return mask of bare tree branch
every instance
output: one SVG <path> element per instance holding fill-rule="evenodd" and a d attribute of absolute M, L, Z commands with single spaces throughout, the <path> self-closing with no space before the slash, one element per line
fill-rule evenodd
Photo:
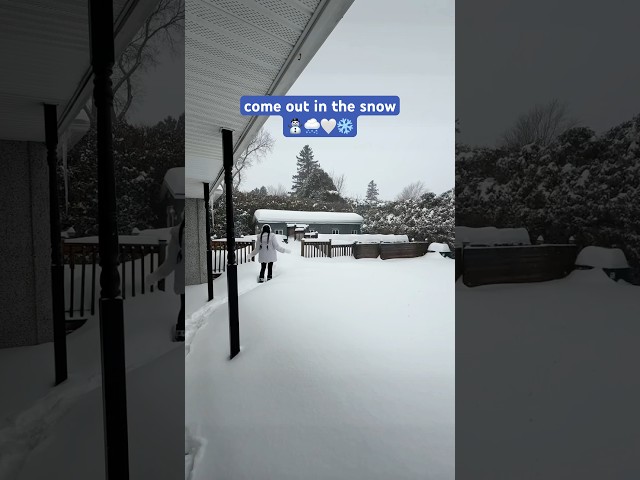
<path fill-rule="evenodd" d="M 401 201 L 419 198 L 422 195 L 427 191 L 425 184 L 421 181 L 417 181 L 410 184 L 403 189 L 397 197 L 397 200 Z"/>
<path fill-rule="evenodd" d="M 287 190 L 282 184 L 278 184 L 278 187 L 272 186 L 267 187 L 267 191 L 268 195 L 277 196 L 283 197 L 288 195 L 288 191 Z"/>
<path fill-rule="evenodd" d="M 337 174 L 332 171 L 329 175 L 334 184 L 339 195 L 341 196 L 343 195 L 345 180 L 345 175 L 343 174 Z"/>
<path fill-rule="evenodd" d="M 502 137 L 502 142 L 505 147 L 511 149 L 519 149 L 528 144 L 537 144 L 544 147 L 550 144 L 553 140 L 566 131 L 578 125 L 577 121 L 569 117 L 567 106 L 556 99 L 552 99 L 548 104 L 535 106 L 517 119 L 515 124 L 504 133 Z"/>
<path fill-rule="evenodd" d="M 234 166 L 233 175 L 232 174 L 234 188 L 239 188 L 242 179 L 241 175 L 242 171 L 249 168 L 262 160 L 266 155 L 272 151 L 275 141 L 269 132 L 263 129 L 262 128 L 249 143 L 245 151 L 239 157 Z"/>
<path fill-rule="evenodd" d="M 174 34 L 184 32 L 183 24 L 185 17 L 185 0 L 160 0 L 154 10 L 145 21 L 144 25 L 137 33 L 119 57 L 113 77 L 114 108 L 116 112 L 116 117 L 120 120 L 124 119 L 134 100 L 139 94 L 140 87 L 136 83 L 136 74 L 158 64 L 159 52 L 168 50 L 174 54 L 178 53 L 177 44 Z M 85 109 L 93 126 L 95 122 L 95 115 L 89 108 Z M 91 106 L 91 110 L 95 107 Z"/>

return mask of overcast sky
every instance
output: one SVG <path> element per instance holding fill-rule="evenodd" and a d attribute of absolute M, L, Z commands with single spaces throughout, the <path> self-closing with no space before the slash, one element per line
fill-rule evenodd
<path fill-rule="evenodd" d="M 136 98 L 128 114 L 128 120 L 134 124 L 154 125 L 168 116 L 179 117 L 185 110 L 184 92 L 185 76 L 184 40 L 182 35 L 175 33 L 176 43 L 180 48 L 174 53 L 168 47 L 161 48 L 161 53 L 156 59 L 158 64 L 139 74 L 137 85 Z"/>
<path fill-rule="evenodd" d="M 287 95 L 396 95 L 400 97 L 401 111 L 399 116 L 367 116 L 358 118 L 358 135 L 353 138 L 288 138 L 283 136 L 281 117 L 271 117 L 265 125 L 276 141 L 273 152 L 259 164 L 248 171 L 240 189 L 248 190 L 256 187 L 282 184 L 289 191 L 296 168 L 296 156 L 306 143 L 310 145 L 320 166 L 326 171 L 345 175 L 346 195 L 364 197 L 368 182 L 373 179 L 378 185 L 381 199 L 393 199 L 405 185 L 421 179 L 432 192 L 441 193 L 454 186 L 455 57 L 454 2 L 450 0 L 402 0 L 400 8 L 391 8 L 388 0 L 356 0 L 293 86 Z"/>
<path fill-rule="evenodd" d="M 539 0 L 535 2 L 515 2 L 504 0 L 457 0 L 456 5 L 456 112 L 460 120 L 461 132 L 457 140 L 474 145 L 494 145 L 504 130 L 514 123 L 517 117 L 537 103 L 546 103 L 555 97 L 568 105 L 569 113 L 584 126 L 602 132 L 640 113 L 640 65 L 638 49 L 640 42 L 640 2 L 617 0 L 606 2 L 587 2 L 583 0 Z"/>

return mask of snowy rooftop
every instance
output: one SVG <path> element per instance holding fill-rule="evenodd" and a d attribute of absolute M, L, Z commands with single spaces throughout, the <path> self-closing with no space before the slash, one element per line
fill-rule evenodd
<path fill-rule="evenodd" d="M 254 216 L 257 222 L 263 223 L 268 222 L 282 222 L 286 223 L 301 222 L 309 224 L 346 223 L 363 223 L 363 217 L 355 213 L 335 212 L 321 212 L 299 211 L 261 209 L 255 211 Z"/>

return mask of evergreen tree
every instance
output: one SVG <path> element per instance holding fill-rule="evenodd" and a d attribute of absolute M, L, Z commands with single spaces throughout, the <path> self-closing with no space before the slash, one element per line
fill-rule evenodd
<path fill-rule="evenodd" d="M 298 196 L 305 198 L 327 201 L 339 201 L 341 198 L 331 177 L 320 167 L 316 167 L 310 174 L 304 183 L 299 189 Z"/>
<path fill-rule="evenodd" d="M 304 186 L 307 182 L 312 172 L 320 166 L 314 158 L 313 152 L 309 145 L 305 145 L 302 149 L 297 157 L 297 173 L 293 177 L 292 195 L 297 196 L 304 196 L 301 192 Z"/>
<path fill-rule="evenodd" d="M 378 196 L 379 194 L 378 189 L 376 184 L 373 180 L 369 182 L 366 193 L 366 200 L 371 202 L 375 202 L 379 201 Z"/>

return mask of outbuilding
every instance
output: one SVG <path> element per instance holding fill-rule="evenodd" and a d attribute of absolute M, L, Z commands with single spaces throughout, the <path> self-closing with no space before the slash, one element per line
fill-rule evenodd
<path fill-rule="evenodd" d="M 259 234 L 264 224 L 270 224 L 272 232 L 294 238 L 302 232 L 315 232 L 323 234 L 360 234 L 363 221 L 363 217 L 355 213 L 347 212 L 323 212 L 257 209 L 254 215 L 255 232 Z"/>

